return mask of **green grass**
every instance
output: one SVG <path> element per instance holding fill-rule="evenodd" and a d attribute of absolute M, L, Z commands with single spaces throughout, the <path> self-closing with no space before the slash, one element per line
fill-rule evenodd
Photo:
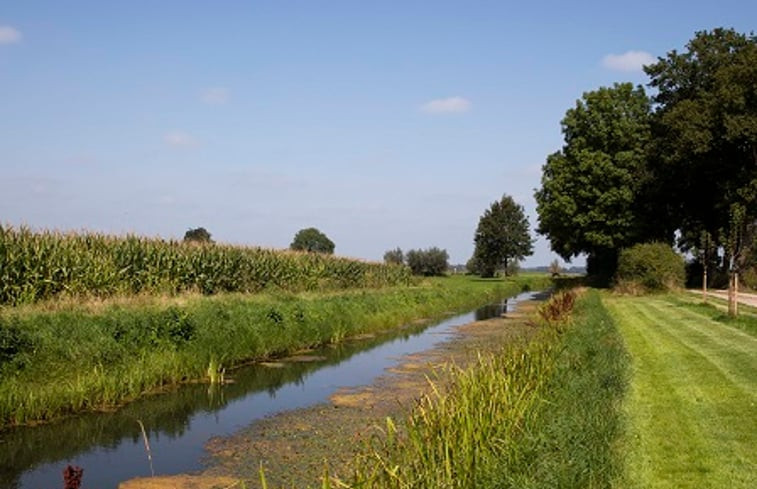
<path fill-rule="evenodd" d="M 525 285 L 540 289 L 548 284 L 547 276 L 482 281 L 460 276 L 426 281 L 418 286 L 356 290 L 334 293 L 325 293 L 192 296 L 163 299 L 143 298 L 134 302 L 124 301 L 88 306 L 73 303 L 54 307 L 33 306 L 0 309 L 0 426 L 51 419 L 64 414 L 115 405 L 159 386 L 206 377 L 210 365 L 227 369 L 241 363 L 340 340 L 348 336 L 391 328 L 421 318 L 439 317 L 454 311 L 472 308 L 498 297 L 518 293 Z"/>
<path fill-rule="evenodd" d="M 621 483 L 623 470 L 622 453 L 617 445 L 622 429 L 621 401 L 626 391 L 628 358 L 620 335 L 614 322 L 595 291 L 590 291 L 579 301 L 574 312 L 573 323 L 564 335 L 552 370 L 548 375 L 540 402 L 515 445 L 517 457 L 501 469 L 496 487 L 517 488 L 590 488 L 609 487 Z"/>
<path fill-rule="evenodd" d="M 629 487 L 648 488 L 757 488 L 757 353 L 757 340 L 751 327 L 739 328 L 725 321 L 721 312 L 709 306 L 682 304 L 679 298 L 666 295 L 635 298 L 609 298 L 607 303 L 620 328 L 633 359 L 633 374 L 627 407 L 628 427 L 626 442 L 628 446 L 627 477 Z"/>
<path fill-rule="evenodd" d="M 397 425 L 388 421 L 385 429 L 387 436 L 358 460 L 359 469 L 350 487 L 373 488 L 495 488 L 566 488 L 609 487 L 620 478 L 622 463 L 616 445 L 621 430 L 620 400 L 625 388 L 626 358 L 620 336 L 596 293 L 592 292 L 577 303 L 573 325 L 552 322 L 542 325 L 542 332 L 529 344 L 507 349 L 496 355 L 481 356 L 477 364 L 467 369 L 448 368 L 441 376 L 451 379 L 450 389 L 425 397 L 405 422 Z"/>

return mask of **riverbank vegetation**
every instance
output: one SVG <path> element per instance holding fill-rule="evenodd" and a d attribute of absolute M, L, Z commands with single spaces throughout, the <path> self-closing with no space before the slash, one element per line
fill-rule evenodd
<path fill-rule="evenodd" d="M 349 487 L 386 488 L 491 487 L 536 488 L 608 487 L 621 476 L 622 462 L 614 444 L 621 430 L 620 401 L 625 390 L 627 360 L 619 334 L 596 292 L 590 292 L 579 300 L 572 321 L 565 318 L 573 304 L 571 292 L 560 293 L 541 313 L 541 334 L 528 344 L 510 348 L 498 354 L 480 356 L 476 365 L 467 369 L 448 367 L 443 376 L 452 380 L 447 388 L 438 387 L 420 403 L 403 423 L 387 420 L 385 435 L 374 443 L 357 461 L 358 469 Z"/>
<path fill-rule="evenodd" d="M 416 320 L 438 317 L 519 292 L 523 287 L 540 288 L 548 284 L 547 276 L 539 275 L 504 281 L 456 277 L 428 279 L 414 286 L 321 293 L 286 293 L 195 295 L 172 297 L 141 297 L 130 300 L 91 303 L 61 303 L 54 307 L 44 305 L 0 309 L 0 425 L 10 425 L 51 419 L 68 413 L 113 406 L 160 386 L 214 376 L 239 364 L 343 339 L 350 336 L 399 326 Z"/>
<path fill-rule="evenodd" d="M 0 225 L 0 305 L 26 304 L 61 297 L 78 299 L 101 298 L 139 294 L 177 294 L 187 292 L 196 292 L 207 295 L 225 292 L 255 293 L 267 290 L 293 292 L 371 288 L 409 284 L 411 277 L 409 268 L 335 257 L 319 253 L 287 252 L 265 249 L 208 243 L 186 242 L 148 238 L 131 235 L 122 237 L 91 233 L 34 232 L 28 229 Z"/>

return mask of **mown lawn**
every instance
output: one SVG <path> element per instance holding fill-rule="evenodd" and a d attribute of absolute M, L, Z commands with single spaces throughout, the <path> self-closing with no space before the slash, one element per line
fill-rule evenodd
<path fill-rule="evenodd" d="M 649 296 L 637 298 L 606 298 L 605 302 L 616 320 L 632 359 L 632 374 L 630 390 L 626 403 L 627 426 L 626 443 L 628 449 L 626 475 L 631 488 L 757 488 L 757 340 L 751 328 L 741 328 L 724 320 L 720 312 L 708 307 L 687 307 L 673 296 Z"/>

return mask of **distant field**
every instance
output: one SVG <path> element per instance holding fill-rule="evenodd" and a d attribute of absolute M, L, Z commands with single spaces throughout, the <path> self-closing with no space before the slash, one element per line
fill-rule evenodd
<path fill-rule="evenodd" d="M 93 233 L 34 232 L 25 228 L 4 227 L 0 224 L 0 305 L 30 303 L 57 297 L 105 297 L 141 294 L 173 294 L 190 291 L 208 295 L 221 292 L 256 292 L 267 290 L 294 292 L 409 285 L 410 271 L 405 267 L 366 262 L 315 253 L 303 253 L 217 244 L 195 244 L 136 236 L 111 236 Z"/>
<path fill-rule="evenodd" d="M 627 442 L 628 446 L 627 475 L 632 488 L 757 488 L 757 358 L 757 342 L 754 325 L 742 323 L 752 321 L 744 318 L 731 324 L 716 308 L 686 304 L 674 296 L 652 296 L 637 298 L 609 298 L 606 302 L 624 337 L 632 360 L 632 381 L 627 406 L 628 425 Z"/>

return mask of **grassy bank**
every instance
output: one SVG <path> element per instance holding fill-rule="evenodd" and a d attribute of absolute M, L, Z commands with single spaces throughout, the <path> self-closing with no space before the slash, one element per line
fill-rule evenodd
<path fill-rule="evenodd" d="M 757 417 L 754 412 L 757 401 L 757 339 L 754 318 L 727 319 L 722 312 L 711 306 L 691 304 L 673 295 L 634 298 L 614 298 L 607 302 L 619 325 L 633 359 L 633 374 L 627 407 L 629 423 L 628 439 L 629 447 L 628 463 L 629 487 L 650 488 L 749 488 L 757 486 Z"/>
<path fill-rule="evenodd" d="M 409 268 L 360 261 L 315 253 L 301 253 L 217 244 L 203 245 L 129 235 L 122 237 L 90 233 L 33 232 L 25 228 L 4 227 L 0 224 L 0 304 L 25 304 L 58 297 L 99 298 L 140 294 L 175 294 L 183 292 L 210 294 L 225 292 L 258 292 L 267 289 L 292 292 L 406 285 L 410 282 Z"/>
<path fill-rule="evenodd" d="M 596 293 L 592 292 L 580 300 L 571 324 L 558 318 L 570 307 L 569 301 L 542 308 L 549 321 L 541 320 L 542 333 L 531 343 L 493 355 L 482 356 L 474 367 L 462 370 L 451 367 L 443 375 L 452 379 L 449 389 L 424 398 L 406 421 L 396 426 L 389 420 L 385 430 L 387 435 L 361 457 L 352 487 L 381 488 L 471 488 L 482 487 L 543 488 L 608 487 L 619 477 L 621 464 L 614 448 L 620 425 L 619 401 L 625 386 L 626 358 L 618 332 Z"/>
<path fill-rule="evenodd" d="M 544 287 L 548 282 L 546 276 L 526 276 L 506 281 L 486 281 L 462 277 L 429 280 L 417 286 L 324 293 L 193 296 L 159 299 L 143 298 L 104 304 L 59 306 L 51 309 L 41 307 L 5 308 L 0 312 L 0 425 L 46 420 L 68 413 L 111 406 L 163 385 L 207 377 L 246 361 L 265 358 L 328 342 L 336 342 L 348 336 L 394 327 L 421 318 L 438 317 L 453 311 L 474 307 L 494 298 L 517 293 L 526 285 L 532 288 Z"/>

